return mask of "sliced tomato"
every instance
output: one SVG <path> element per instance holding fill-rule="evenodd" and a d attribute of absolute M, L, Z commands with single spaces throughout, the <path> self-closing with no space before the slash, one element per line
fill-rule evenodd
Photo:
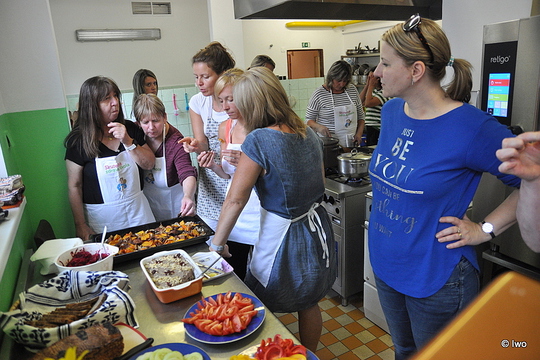
<path fill-rule="evenodd" d="M 217 321 L 215 321 L 206 328 L 207 332 L 212 335 L 218 336 L 222 336 L 223 334 L 223 326 L 221 322 Z"/>
<path fill-rule="evenodd" d="M 249 298 L 244 298 L 240 293 L 236 293 L 231 301 L 231 303 L 239 306 L 240 307 L 248 306 L 248 305 L 252 304 L 252 300 Z"/>
<path fill-rule="evenodd" d="M 254 304 L 252 303 L 246 306 L 242 307 L 238 310 L 238 313 L 244 313 L 255 310 L 254 309 Z M 232 305 L 235 306 L 237 305 Z"/>
<path fill-rule="evenodd" d="M 234 314 L 231 319 L 234 331 L 237 332 L 241 332 L 245 327 L 241 321 L 240 316 L 239 318 L 238 314 Z"/>
<path fill-rule="evenodd" d="M 224 304 L 224 294 L 220 293 L 217 296 L 216 301 L 218 305 L 220 305 Z"/>
<path fill-rule="evenodd" d="M 241 325 L 243 329 L 247 328 L 251 322 L 251 317 L 242 316 L 238 317 L 240 318 Z"/>
<path fill-rule="evenodd" d="M 199 330 L 204 331 L 205 331 L 206 327 L 211 323 L 212 323 L 212 320 L 206 319 L 199 319 L 194 321 L 194 324 Z"/>
<path fill-rule="evenodd" d="M 237 309 L 239 308 L 233 305 L 227 304 L 225 305 L 223 305 L 223 309 L 220 313 L 218 317 L 218 319 L 223 321 L 224 320 L 227 318 L 230 318 L 237 314 L 239 310 Z"/>
<path fill-rule="evenodd" d="M 208 297 L 208 301 L 211 305 L 216 306 L 217 306 L 217 304 L 216 300 L 212 297 Z"/>
<path fill-rule="evenodd" d="M 233 328 L 233 325 L 231 319 L 227 318 L 222 322 L 223 328 L 223 334 L 226 335 L 232 334 L 235 332 Z"/>
<path fill-rule="evenodd" d="M 250 298 L 244 298 L 241 293 L 234 293 L 230 292 L 224 293 L 220 293 L 213 297 L 209 297 L 198 302 L 194 312 L 189 313 L 189 316 L 182 320 L 184 323 L 193 324 L 200 330 L 212 335 L 222 335 L 242 331 L 248 326 L 252 318 L 257 315 L 258 311 L 254 309 L 254 304 Z M 271 343 L 272 339 L 268 338 L 268 342 Z M 209 320 L 202 322 L 200 320 Z"/>

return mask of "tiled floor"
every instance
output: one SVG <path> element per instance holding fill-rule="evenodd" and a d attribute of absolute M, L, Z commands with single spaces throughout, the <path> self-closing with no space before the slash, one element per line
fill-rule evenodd
<path fill-rule="evenodd" d="M 352 296 L 349 300 L 349 304 L 345 307 L 341 305 L 341 298 L 332 290 L 319 304 L 322 312 L 323 324 L 323 329 L 316 354 L 320 360 L 330 360 L 334 359 L 347 360 L 367 359 L 372 360 L 389 360 L 394 359 L 394 352 L 390 335 L 369 320 L 364 316 L 363 309 L 362 294 Z M 298 338 L 298 323 L 296 314 L 275 314 L 288 329 Z"/>

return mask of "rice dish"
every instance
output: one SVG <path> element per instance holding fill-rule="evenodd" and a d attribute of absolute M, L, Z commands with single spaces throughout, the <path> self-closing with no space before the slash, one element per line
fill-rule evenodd
<path fill-rule="evenodd" d="M 143 264 L 150 277 L 158 289 L 164 289 L 176 286 L 195 279 L 193 266 L 180 254 L 166 255 L 154 258 Z"/>

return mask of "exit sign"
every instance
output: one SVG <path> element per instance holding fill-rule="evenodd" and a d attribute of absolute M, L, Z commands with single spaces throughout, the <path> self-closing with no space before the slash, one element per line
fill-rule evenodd
<path fill-rule="evenodd" d="M 308 42 L 302 42 L 302 48 L 308 48 L 310 47 L 310 43 Z"/>

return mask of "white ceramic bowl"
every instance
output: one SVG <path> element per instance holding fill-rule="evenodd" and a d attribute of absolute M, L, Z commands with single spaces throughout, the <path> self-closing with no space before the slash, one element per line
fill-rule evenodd
<path fill-rule="evenodd" d="M 67 270 L 84 271 L 110 271 L 113 267 L 113 256 L 120 251 L 118 247 L 107 244 L 103 244 L 104 247 L 109 256 L 94 263 L 87 265 L 75 267 L 68 267 L 61 264 L 67 264 L 72 258 L 72 254 L 83 249 L 93 254 L 97 253 L 98 251 L 102 251 L 102 247 L 101 243 L 88 243 L 65 251 L 56 257 L 55 262 L 59 273 Z"/>

